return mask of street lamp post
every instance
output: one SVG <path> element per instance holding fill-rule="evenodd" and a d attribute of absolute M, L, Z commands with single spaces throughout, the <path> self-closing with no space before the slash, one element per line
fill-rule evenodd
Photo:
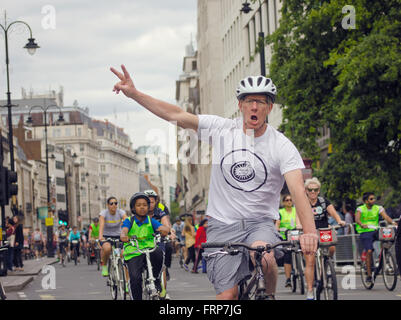
<path fill-rule="evenodd" d="M 55 105 L 50 105 L 46 107 L 41 106 L 37 105 L 31 107 L 29 111 L 29 116 L 26 122 L 29 126 L 33 124 L 31 113 L 32 109 L 38 108 L 42 110 L 44 115 L 45 136 L 46 156 L 46 182 L 47 192 L 48 214 L 48 218 L 52 218 L 54 217 L 52 213 L 50 194 L 50 188 L 49 165 L 48 145 L 47 134 L 47 111 L 51 108 L 58 108 L 60 112 L 59 115 L 58 123 L 64 123 L 63 115 L 59 106 Z M 53 246 L 53 225 L 47 227 L 47 253 L 48 257 L 54 257 Z"/>
<path fill-rule="evenodd" d="M 9 64 L 8 41 L 8 33 L 13 25 L 20 24 L 25 25 L 29 29 L 30 35 L 28 42 L 24 47 L 28 50 L 29 54 L 33 55 L 39 46 L 35 42 L 35 40 L 32 36 L 32 31 L 30 27 L 26 22 L 22 21 L 14 21 L 9 24 L 7 22 L 6 15 L 6 11 L 4 14 L 4 25 L 0 24 L 1 29 L 4 31 L 5 47 L 6 65 L 7 87 L 7 105 L 2 107 L 8 107 L 8 125 L 9 129 L 8 135 L 10 154 L 10 167 L 11 171 L 15 171 L 14 158 L 13 138 L 12 117 L 12 113 L 11 109 L 13 106 L 11 102 L 10 82 L 9 71 Z M 13 209 L 16 205 L 16 198 L 14 195 L 12 199 Z"/>
<path fill-rule="evenodd" d="M 88 186 L 88 203 L 89 219 L 89 224 L 90 224 L 92 220 L 91 217 L 90 199 L 90 190 L 89 177 L 89 173 L 87 172 L 86 174 Z"/>
<path fill-rule="evenodd" d="M 265 65 L 266 65 L 265 60 L 265 55 L 264 36 L 262 20 L 262 8 L 261 1 L 259 0 L 260 10 L 260 32 L 258 33 L 259 37 L 259 40 L 258 40 L 260 48 L 260 60 L 261 74 L 262 76 L 266 76 L 266 72 Z M 250 5 L 247 0 L 246 1 L 246 2 L 242 4 L 242 7 L 240 11 L 246 14 L 247 14 L 253 9 L 249 7 L 251 6 Z"/>

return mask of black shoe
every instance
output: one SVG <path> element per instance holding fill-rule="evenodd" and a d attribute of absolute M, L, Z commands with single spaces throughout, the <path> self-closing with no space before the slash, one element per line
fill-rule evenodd
<path fill-rule="evenodd" d="M 292 279 L 288 278 L 285 283 L 285 287 L 287 288 L 291 288 L 292 287 L 291 280 Z"/>
<path fill-rule="evenodd" d="M 369 287 L 372 283 L 372 277 L 371 276 L 367 276 L 366 279 L 366 283 Z"/>

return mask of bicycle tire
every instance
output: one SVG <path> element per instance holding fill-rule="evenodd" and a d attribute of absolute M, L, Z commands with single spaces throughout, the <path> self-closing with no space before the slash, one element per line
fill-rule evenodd
<path fill-rule="evenodd" d="M 2 283 L 0 280 L 0 300 L 5 300 L 7 299 L 6 294 Z"/>
<path fill-rule="evenodd" d="M 74 247 L 73 259 L 76 266 L 77 264 L 77 257 L 78 259 L 77 254 L 77 250 L 75 246 Z"/>
<path fill-rule="evenodd" d="M 99 249 L 95 249 L 95 255 L 97 263 L 97 269 L 99 272 L 101 263 L 100 251 Z"/>
<path fill-rule="evenodd" d="M 325 274 L 322 276 L 324 276 L 326 281 L 322 284 L 323 286 L 321 292 L 323 292 L 325 301 L 326 300 L 337 300 L 338 298 L 338 290 L 336 274 L 334 264 L 331 258 L 325 258 L 324 261 L 324 268 Z"/>
<path fill-rule="evenodd" d="M 361 280 L 363 285 L 367 290 L 371 290 L 374 286 L 373 275 L 372 273 L 372 280 L 371 284 L 369 284 L 366 282 L 367 272 L 366 260 L 361 262 Z"/>
<path fill-rule="evenodd" d="M 145 268 L 142 273 L 142 299 L 145 300 L 150 300 L 151 295 L 150 294 L 149 289 L 147 285 L 148 273 L 146 269 L 147 268 Z"/>
<path fill-rule="evenodd" d="M 108 263 L 109 274 L 108 279 L 109 284 L 110 288 L 110 292 L 112 299 L 113 300 L 117 300 L 118 294 L 118 289 L 116 281 L 115 270 L 115 269 L 112 265 L 111 258 L 110 256 Z"/>
<path fill-rule="evenodd" d="M 305 294 L 305 282 L 303 270 L 303 260 L 302 256 L 298 253 L 296 255 L 296 261 L 297 275 L 295 289 L 293 292 L 296 292 L 296 287 L 298 286 L 300 294 L 303 295 Z"/>
<path fill-rule="evenodd" d="M 88 265 L 91 265 L 92 263 L 90 249 L 87 254 L 87 259 Z"/>
<path fill-rule="evenodd" d="M 126 300 L 127 296 L 126 287 L 126 277 L 124 268 L 123 263 L 121 259 L 120 260 L 119 258 L 117 267 L 118 273 L 117 271 L 118 277 L 117 277 L 119 292 L 122 300 Z"/>
<path fill-rule="evenodd" d="M 397 284 L 397 265 L 395 262 L 394 256 L 393 255 L 390 251 L 385 249 L 383 252 L 383 260 L 382 271 L 383 279 L 385 286 L 389 291 L 393 291 L 395 288 Z"/>

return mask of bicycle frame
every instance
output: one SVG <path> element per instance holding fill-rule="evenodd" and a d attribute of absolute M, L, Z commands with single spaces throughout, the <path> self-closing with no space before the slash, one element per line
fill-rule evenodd
<path fill-rule="evenodd" d="M 146 259 L 146 271 L 148 276 L 146 280 L 143 277 L 144 284 L 145 286 L 141 289 L 146 290 L 147 294 L 148 293 L 150 300 L 160 299 L 159 298 L 159 293 L 156 288 L 155 283 L 156 279 L 153 274 L 152 266 L 150 258 L 150 253 L 151 253 L 157 249 L 157 244 L 160 240 L 160 235 L 156 235 L 154 238 L 154 248 L 139 249 L 139 245 L 138 241 L 134 235 L 134 238 L 130 241 L 131 245 L 135 246 L 138 250 L 134 252 L 138 252 L 144 254 Z"/>
<path fill-rule="evenodd" d="M 241 280 L 240 287 L 239 300 L 247 300 L 250 298 L 249 296 L 255 286 L 255 300 L 265 300 L 267 297 L 265 290 L 266 290 L 266 286 L 264 276 L 262 264 L 262 260 L 264 252 L 270 253 L 275 247 L 282 246 L 293 246 L 293 241 L 281 241 L 274 245 L 270 245 L 262 246 L 252 247 L 247 244 L 243 243 L 227 242 L 229 243 L 203 243 L 202 246 L 204 248 L 224 248 L 219 251 L 214 252 L 209 254 L 204 255 L 210 257 L 219 254 L 223 254 L 236 255 L 240 253 L 240 250 L 234 248 L 238 247 L 242 247 L 250 251 L 255 251 L 255 269 L 251 277 L 250 281 L 246 283 L 247 278 Z"/>

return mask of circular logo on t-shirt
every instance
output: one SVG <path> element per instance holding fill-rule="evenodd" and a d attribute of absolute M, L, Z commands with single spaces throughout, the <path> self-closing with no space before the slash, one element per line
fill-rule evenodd
<path fill-rule="evenodd" d="M 262 159 L 254 153 L 246 149 L 237 149 L 239 150 L 234 150 L 226 154 L 222 159 L 220 165 L 221 171 L 226 182 L 235 189 L 247 192 L 251 192 L 260 188 L 267 180 L 267 169 Z"/>
<path fill-rule="evenodd" d="M 231 168 L 231 174 L 234 179 L 240 182 L 247 182 L 251 180 L 255 177 L 255 171 L 252 167 L 249 161 L 242 161 L 238 163 L 233 164 Z"/>
<path fill-rule="evenodd" d="M 323 208 L 320 206 L 312 208 L 313 211 L 315 215 L 319 215 L 323 213 Z"/>

